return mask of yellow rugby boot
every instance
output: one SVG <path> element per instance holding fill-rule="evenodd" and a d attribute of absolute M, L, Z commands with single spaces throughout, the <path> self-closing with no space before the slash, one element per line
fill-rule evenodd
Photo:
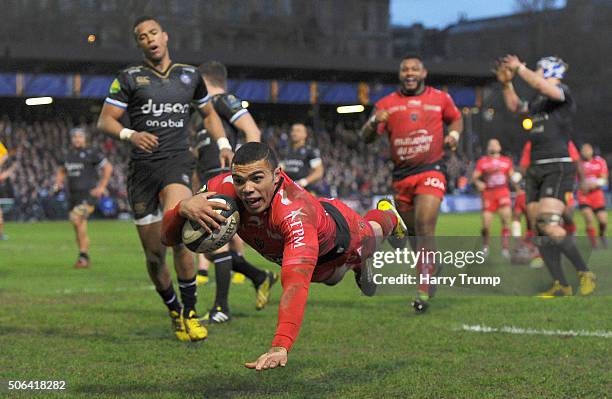
<path fill-rule="evenodd" d="M 551 288 L 537 295 L 537 297 L 544 298 L 550 298 L 566 296 L 573 296 L 573 291 L 571 286 L 565 286 L 561 285 L 559 281 L 555 280 Z"/>
<path fill-rule="evenodd" d="M 183 342 L 190 341 L 189 335 L 187 333 L 183 321 L 182 315 L 178 312 L 172 309 L 169 313 L 171 320 L 171 325 L 177 339 Z"/>
<path fill-rule="evenodd" d="M 238 272 L 234 272 L 232 276 L 231 282 L 234 284 L 242 284 L 245 282 L 246 278 L 247 277 L 243 274 Z"/>
<path fill-rule="evenodd" d="M 404 239 L 407 231 L 407 227 L 401 216 L 393 204 L 389 199 L 382 199 L 378 201 L 376 209 L 384 211 L 392 211 L 396 217 L 398 222 L 393 230 L 392 234 L 396 241 L 400 241 Z"/>
<path fill-rule="evenodd" d="M 190 310 L 188 316 L 183 318 L 184 326 L 188 336 L 191 341 L 198 341 L 203 340 L 207 338 L 208 332 L 206 328 L 201 323 L 199 318 L 194 310 Z"/>
<path fill-rule="evenodd" d="M 262 310 L 266 306 L 269 301 L 271 293 L 271 288 L 277 281 L 279 277 L 278 273 L 274 273 L 270 271 L 266 271 L 267 276 L 263 283 L 256 287 L 256 310 Z"/>
<path fill-rule="evenodd" d="M 578 291 L 581 296 L 586 296 L 592 294 L 596 287 L 595 278 L 596 280 L 595 274 L 589 270 L 585 272 L 578 272 L 579 280 L 579 287 Z"/>

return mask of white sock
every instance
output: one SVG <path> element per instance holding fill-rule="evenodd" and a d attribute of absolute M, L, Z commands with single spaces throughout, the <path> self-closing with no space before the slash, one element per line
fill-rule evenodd
<path fill-rule="evenodd" d="M 521 237 L 521 225 L 520 221 L 513 221 L 511 225 L 511 232 L 513 237 Z"/>

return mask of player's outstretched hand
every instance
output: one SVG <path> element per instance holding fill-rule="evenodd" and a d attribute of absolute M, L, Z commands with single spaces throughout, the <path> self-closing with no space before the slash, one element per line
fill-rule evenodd
<path fill-rule="evenodd" d="M 269 351 L 261 355 L 257 360 L 253 362 L 249 362 L 245 363 L 245 367 L 250 369 L 254 369 L 259 371 L 281 367 L 285 367 L 288 359 L 288 354 L 287 350 L 283 347 L 272 347 Z"/>
<path fill-rule="evenodd" d="M 520 68 L 523 64 L 520 60 L 516 55 L 509 55 L 511 54 L 507 55 L 502 58 L 502 65 L 509 69 L 514 73 Z"/>
<path fill-rule="evenodd" d="M 210 233 L 220 227 L 219 223 L 224 223 L 226 219 L 215 210 L 229 210 L 229 206 L 227 204 L 215 201 L 209 201 L 208 198 L 216 193 L 214 192 L 206 192 L 204 193 L 200 193 L 180 202 L 179 215 L 187 219 L 197 222 L 206 230 Z"/>
<path fill-rule="evenodd" d="M 493 70 L 499 82 L 503 84 L 511 82 L 514 77 L 514 73 L 513 70 L 505 66 L 502 59 L 498 59 Z"/>
<path fill-rule="evenodd" d="M 130 140 L 133 145 L 142 150 L 148 153 L 152 153 L 154 149 L 158 146 L 158 137 L 150 133 L 142 131 L 143 132 L 136 132 L 131 135 Z"/>
<path fill-rule="evenodd" d="M 220 152 L 219 158 L 220 157 L 221 168 L 225 168 L 230 166 L 233 158 L 234 154 L 231 149 L 224 149 L 220 151 Z"/>

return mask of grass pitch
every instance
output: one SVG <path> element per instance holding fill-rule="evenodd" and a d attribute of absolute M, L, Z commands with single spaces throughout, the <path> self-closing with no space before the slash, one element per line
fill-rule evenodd
<path fill-rule="evenodd" d="M 243 368 L 244 362 L 253 360 L 268 348 L 275 329 L 280 287 L 275 288 L 270 306 L 260 313 L 254 310 L 254 289 L 248 284 L 231 286 L 230 302 L 234 319 L 228 324 L 209 328 L 209 339 L 202 343 L 180 343 L 173 338 L 165 309 L 149 282 L 135 229 L 131 223 L 95 221 L 90 224 L 92 267 L 88 270 L 72 269 L 76 254 L 73 231 L 67 222 L 6 225 L 10 240 L 0 243 L 0 396 L 27 397 L 37 394 L 33 391 L 7 391 L 8 380 L 66 380 L 66 391 L 44 396 L 75 397 L 167 397 L 312 398 L 323 397 L 372 398 L 477 398 L 607 398 L 612 390 L 612 298 L 609 294 L 609 271 L 600 277 L 601 295 L 543 300 L 525 296 L 496 297 L 440 295 L 433 302 L 428 314 L 417 317 L 409 306 L 411 297 L 361 297 L 350 274 L 336 287 L 312 284 L 305 320 L 286 368 L 260 373 Z M 477 234 L 480 222 L 477 215 L 441 215 L 438 233 L 449 235 Z M 214 286 L 200 287 L 198 308 L 202 314 L 212 303 Z M 497 328 L 512 326 L 532 331 L 484 332 L 466 331 L 463 325 Z M 251 252 L 247 257 L 260 266 L 279 270 Z M 601 334 L 597 336 L 577 336 L 562 333 L 569 330 Z M 610 251 L 598 257 L 610 267 Z"/>

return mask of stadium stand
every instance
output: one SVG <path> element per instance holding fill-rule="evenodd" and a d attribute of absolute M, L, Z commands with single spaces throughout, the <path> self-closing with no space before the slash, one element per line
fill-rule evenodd
<path fill-rule="evenodd" d="M 58 163 L 69 144 L 69 130 L 76 125 L 71 119 L 54 119 L 38 122 L 11 121 L 7 116 L 0 118 L 0 139 L 13 152 L 12 161 L 18 164 L 14 176 L 5 183 L 4 196 L 14 197 L 14 207 L 6 216 L 12 220 L 31 221 L 66 217 L 66 203 L 64 193 L 53 193 L 53 179 Z M 370 203 L 372 195 L 385 195 L 390 177 L 390 169 L 383 149 L 386 143 L 382 140 L 366 151 L 365 145 L 358 140 L 356 134 L 357 126 L 350 122 L 322 128 L 313 135 L 326 163 L 326 176 L 316 187 L 317 194 L 345 198 Z M 129 147 L 95 131 L 92 125 L 86 125 L 90 132 L 89 145 L 99 148 L 116 167 L 109 185 L 109 195 L 114 204 L 113 211 L 106 215 L 99 211 L 98 216 L 116 216 L 129 211 L 125 183 Z M 287 148 L 289 125 L 268 125 L 261 123 L 264 139 L 281 153 Z"/>
<path fill-rule="evenodd" d="M 65 193 L 53 193 L 53 178 L 58 163 L 69 144 L 69 130 L 78 124 L 72 120 L 59 118 L 33 122 L 13 121 L 6 116 L 0 117 L 0 139 L 13 153 L 11 162 L 17 163 L 15 174 L 0 185 L 0 198 L 14 198 L 13 205 L 6 216 L 6 220 L 32 221 L 65 218 L 67 214 Z M 314 186 L 317 195 L 341 198 L 362 209 L 368 208 L 373 198 L 388 194 L 391 168 L 385 149 L 388 144 L 386 137 L 367 147 L 357 138 L 358 121 L 348 120 L 335 123 L 328 123 L 315 130 L 312 139 L 321 151 L 326 170 L 324 179 Z M 92 124 L 80 124 L 87 126 L 90 132 L 90 145 L 100 149 L 116 167 L 109 185 L 109 195 L 98 208 L 95 217 L 128 217 L 129 209 L 125 185 L 129 147 L 95 131 Z M 473 163 L 461 155 L 451 154 L 446 163 L 449 185 L 449 194 L 465 195 L 474 193 L 473 187 L 467 184 L 467 179 L 473 168 Z M 290 124 L 267 124 L 263 121 L 258 121 L 262 129 L 263 139 L 269 143 L 281 154 L 287 149 Z M 443 206 L 443 210 L 453 211 L 470 210 L 454 205 L 454 198 L 450 196 L 446 198 L 449 208 Z M 601 154 L 608 162 L 612 161 L 612 154 Z"/>

